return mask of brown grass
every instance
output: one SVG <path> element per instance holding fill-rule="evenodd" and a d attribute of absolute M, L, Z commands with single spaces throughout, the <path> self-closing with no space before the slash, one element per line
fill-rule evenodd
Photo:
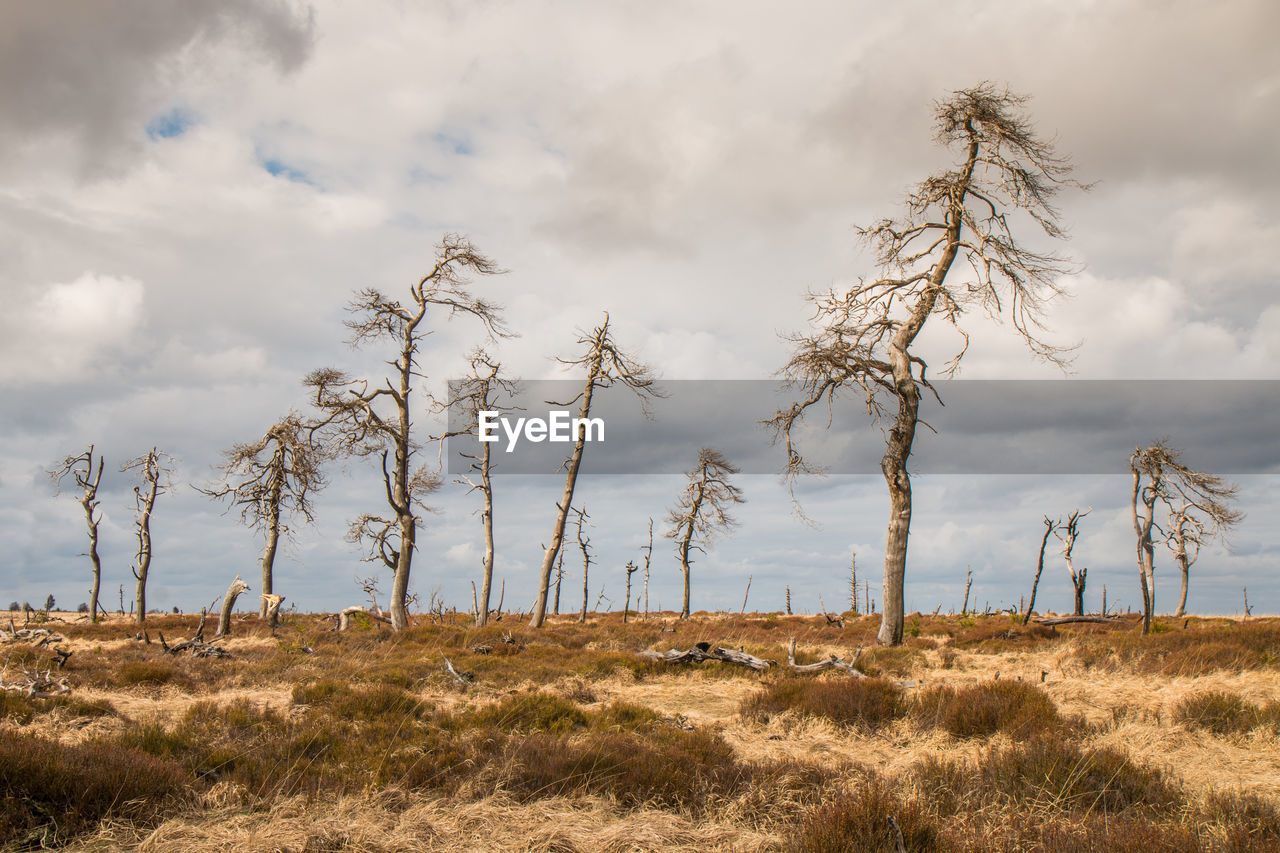
<path fill-rule="evenodd" d="M 664 617 L 626 625 L 612 613 L 582 624 L 560 617 L 541 632 L 503 622 L 478 630 L 459 619 L 422 623 L 397 636 L 375 623 L 340 635 L 314 616 L 291 616 L 275 635 L 253 618 L 235 622 L 228 660 L 165 656 L 124 622 L 58 624 L 74 653 L 65 671 L 74 692 L 50 701 L 0 693 L 0 733 L 6 740 L 4 781 L 27 776 L 5 799 L 0 848 L 72 842 L 103 850 L 380 850 L 887 849 L 890 814 L 911 850 L 1271 849 L 1280 844 L 1280 735 L 1271 720 L 1280 700 L 1274 652 L 1280 621 L 1181 620 L 1142 640 L 1130 626 L 1023 627 L 1005 614 L 961 619 L 912 614 L 904 648 L 873 648 L 876 617 L 849 618 L 843 630 L 816 617 L 771 615 Z M 859 666 L 879 678 L 795 677 L 722 665 L 667 667 L 640 659 L 636 651 L 712 642 L 783 661 L 790 636 L 812 655 L 861 653 Z M 190 637 L 198 617 L 165 615 L 148 628 L 152 639 Z M 443 671 L 442 654 L 475 680 L 463 691 Z M 48 650 L 11 646 L 5 652 L 42 667 Z M 82 807 L 65 804 L 77 784 L 88 794 Z"/>

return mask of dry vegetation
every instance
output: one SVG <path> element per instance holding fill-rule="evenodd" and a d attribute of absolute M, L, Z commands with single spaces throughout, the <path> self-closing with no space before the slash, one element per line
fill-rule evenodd
<path fill-rule="evenodd" d="M 1179 620 L 1142 639 L 1136 625 L 1024 627 L 1007 617 L 909 617 L 905 647 L 872 648 L 877 620 L 852 618 L 842 630 L 820 617 L 694 615 L 692 619 L 552 621 L 540 632 L 506 620 L 484 627 L 425 619 L 401 635 L 369 622 L 341 634 L 319 617 L 291 616 L 273 633 L 255 617 L 236 622 L 228 659 L 170 656 L 138 640 L 125 623 L 54 623 L 73 653 L 65 669 L 72 693 L 43 700 L 0 691 L 0 848 L 178 851 L 586 850 L 898 850 L 957 850 L 1280 850 L 1280 621 Z M 802 661 L 863 649 L 857 665 L 874 678 L 757 673 L 718 662 L 679 668 L 645 661 L 634 653 L 709 641 L 781 661 L 793 635 Z M 0 647 L 11 668 L 44 663 L 51 650 L 18 643 Z M 166 615 L 149 626 L 171 640 L 193 633 L 195 618 Z M 462 686 L 444 670 L 444 656 L 474 680 Z"/>

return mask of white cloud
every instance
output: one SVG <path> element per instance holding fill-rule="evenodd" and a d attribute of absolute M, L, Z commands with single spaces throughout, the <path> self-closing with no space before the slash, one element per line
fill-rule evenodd
<path fill-rule="evenodd" d="M 91 380 L 114 372 L 113 359 L 137 350 L 136 336 L 144 322 L 144 286 L 137 279 L 86 272 L 74 281 L 54 284 L 9 315 L 0 349 L 0 381 L 15 385 Z"/>

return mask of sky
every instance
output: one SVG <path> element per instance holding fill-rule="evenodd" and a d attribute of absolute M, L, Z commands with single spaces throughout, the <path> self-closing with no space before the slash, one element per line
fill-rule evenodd
<path fill-rule="evenodd" d="M 238 572 L 256 589 L 261 538 L 192 487 L 212 484 L 222 449 L 255 439 L 289 410 L 310 414 L 300 377 L 323 365 L 378 379 L 390 353 L 346 346 L 345 304 L 362 287 L 400 295 L 428 269 L 443 233 L 463 233 L 508 272 L 474 282 L 475 292 L 502 304 L 516 337 L 495 346 L 510 374 L 529 380 L 574 379 L 553 357 L 576 357 L 576 337 L 610 312 L 617 340 L 669 382 L 772 379 L 810 318 L 805 292 L 849 285 L 876 272 L 855 228 L 899 212 L 905 192 L 955 156 L 932 141 L 932 103 L 985 80 L 1030 96 L 1027 114 L 1093 188 L 1060 197 L 1066 252 L 1079 265 L 1046 315 L 1053 340 L 1079 346 L 1068 373 L 1035 359 L 1011 331 L 977 314 L 964 318 L 972 341 L 959 380 L 1040 380 L 992 386 L 984 418 L 954 417 L 936 438 L 922 431 L 918 452 L 999 459 L 1002 446 L 1061 459 L 1061 443 L 1103 424 L 1126 449 L 1162 437 L 1230 467 L 1247 519 L 1192 569 L 1191 610 L 1238 614 L 1245 586 L 1255 613 L 1280 611 L 1275 385 L 1279 377 L 1280 54 L 1273 48 L 1280 10 L 1273 2 L 808 3 L 784 10 L 768 2 L 249 2 L 169 4 L 108 0 L 65 14 L 60 4 L 0 0 L 0 586 L 0 600 L 86 602 L 90 574 L 83 517 L 72 490 L 56 491 L 46 470 L 92 442 L 108 461 L 102 489 L 105 606 L 132 598 L 133 480 L 119 466 L 155 445 L 176 458 L 173 487 L 157 503 L 150 603 L 191 610 L 214 602 Z M 959 609 L 967 569 L 975 576 L 971 604 L 1009 606 L 1030 590 L 1044 517 L 1088 508 L 1075 559 L 1090 568 L 1088 605 L 1139 606 L 1127 473 L 1094 462 L 1041 470 L 918 468 L 906 592 L 907 610 Z M 878 599 L 888 498 L 875 469 L 799 482 L 800 519 L 775 471 L 756 458 L 740 477 L 739 525 L 693 564 L 694 609 L 738 609 L 750 577 L 749 609 L 780 610 L 788 586 L 797 611 L 846 609 L 850 556 Z M 637 559 L 655 520 L 650 606 L 678 607 L 679 571 L 664 525 L 694 454 L 584 478 L 575 497 L 592 517 L 590 603 L 621 608 L 625 561 Z M 363 600 L 357 579 L 379 573 L 344 536 L 351 518 L 380 509 L 381 483 L 366 459 L 334 463 L 313 525 L 300 527 L 276 567 L 276 590 L 302 611 L 335 609 Z M 476 496 L 449 482 L 424 520 L 411 581 L 424 607 L 433 593 L 466 610 L 483 551 Z M 497 477 L 498 566 L 507 609 L 528 609 L 562 483 L 551 473 Z M 423 354 L 423 391 L 440 395 L 484 335 L 476 322 L 435 320 Z M 1069 381 L 1166 380 L 1106 408 Z M 1068 572 L 1052 545 L 1039 598 L 1045 609 L 1070 608 Z M 879 436 L 854 405 L 830 434 L 808 433 L 819 456 L 847 435 Z M 940 363 L 956 350 L 955 334 L 928 328 L 920 352 Z M 1157 552 L 1157 609 L 1177 598 L 1172 558 Z M 566 555 L 566 610 L 581 607 L 580 555 Z M 1008 432 L 1000 425 L 1033 408 L 1057 432 Z M 1218 419 L 1181 415 L 1233 380 Z M 425 405 L 415 415 L 423 442 L 437 429 Z M 670 407 L 667 413 L 696 432 L 699 413 Z"/>

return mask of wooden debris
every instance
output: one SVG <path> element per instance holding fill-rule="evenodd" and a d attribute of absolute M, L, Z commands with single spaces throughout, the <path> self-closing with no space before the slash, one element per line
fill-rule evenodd
<path fill-rule="evenodd" d="M 795 671 L 801 673 L 817 672 L 828 669 L 835 669 L 846 673 L 856 678 L 863 678 L 867 676 L 857 669 L 854 664 L 861 652 L 861 647 L 857 650 L 847 663 L 832 655 L 826 659 L 814 663 L 801 665 L 795 662 L 796 639 L 793 637 L 789 639 L 787 661 L 789 666 Z"/>
<path fill-rule="evenodd" d="M 381 610 L 371 610 L 363 606 L 356 606 L 347 607 L 337 615 L 337 625 L 336 630 L 341 631 L 349 630 L 350 625 L 351 615 L 361 613 L 367 615 L 370 619 L 382 622 L 387 624 L 391 624 L 391 620 L 382 614 Z"/>
<path fill-rule="evenodd" d="M 469 683 L 474 682 L 475 678 L 474 673 L 466 672 L 459 672 L 448 658 L 442 652 L 441 655 L 444 661 L 446 672 L 454 678 L 456 684 L 460 687 L 465 688 Z"/>
<path fill-rule="evenodd" d="M 761 659 L 741 651 L 715 647 L 705 642 L 701 642 L 684 651 L 674 649 L 664 652 L 649 650 L 639 652 L 639 656 L 647 659 L 670 664 L 691 663 L 700 663 L 706 661 L 717 661 L 744 666 L 757 671 L 766 671 L 777 662 Z"/>
<path fill-rule="evenodd" d="M 1065 624 L 1082 623 L 1111 624 L 1123 624 L 1124 620 L 1117 616 L 1070 615 L 1066 616 L 1033 619 L 1033 623 L 1048 626 L 1053 626 Z"/>
<path fill-rule="evenodd" d="M 65 677 L 54 679 L 51 674 L 52 664 L 48 665 L 42 673 L 38 667 L 31 669 L 22 666 L 22 674 L 13 680 L 8 680 L 9 662 L 6 662 L 0 673 L 0 690 L 18 692 L 30 698 L 51 698 L 69 693 L 70 689 Z"/>

